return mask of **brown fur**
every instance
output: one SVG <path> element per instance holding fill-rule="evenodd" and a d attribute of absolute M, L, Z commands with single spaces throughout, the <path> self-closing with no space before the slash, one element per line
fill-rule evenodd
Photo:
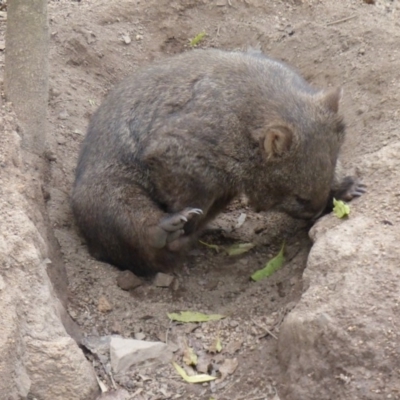
<path fill-rule="evenodd" d="M 125 80 L 110 93 L 93 117 L 80 153 L 72 199 L 72 208 L 93 256 L 140 274 L 165 271 L 179 263 L 180 257 L 206 223 L 222 211 L 235 196 L 243 192 L 257 210 L 278 209 L 300 218 L 313 218 L 324 209 L 334 182 L 334 173 L 340 148 L 344 138 L 344 126 L 338 112 L 340 90 L 322 92 L 313 89 L 292 69 L 259 53 L 244 53 L 213 50 L 197 50 L 166 59 L 145 68 Z M 190 208 L 203 210 L 201 216 Z"/>

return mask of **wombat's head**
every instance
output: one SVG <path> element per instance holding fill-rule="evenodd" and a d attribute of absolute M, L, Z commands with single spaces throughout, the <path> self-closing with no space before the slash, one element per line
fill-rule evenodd
<path fill-rule="evenodd" d="M 268 166 L 268 197 L 273 209 L 283 211 L 296 218 L 315 218 L 325 209 L 330 193 L 339 151 L 344 139 L 344 125 L 338 113 L 339 102 L 341 97 L 341 89 L 336 89 L 331 91 L 310 95 L 307 99 L 287 107 L 291 112 L 285 114 L 285 110 L 282 111 L 282 120 L 267 127 L 260 139 L 260 144 Z"/>

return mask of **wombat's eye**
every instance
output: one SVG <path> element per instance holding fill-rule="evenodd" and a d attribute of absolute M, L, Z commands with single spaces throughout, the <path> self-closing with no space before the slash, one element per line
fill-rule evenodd
<path fill-rule="evenodd" d="M 299 196 L 296 196 L 295 198 L 298 203 L 302 206 L 308 206 L 311 202 L 311 200 L 303 198 Z"/>

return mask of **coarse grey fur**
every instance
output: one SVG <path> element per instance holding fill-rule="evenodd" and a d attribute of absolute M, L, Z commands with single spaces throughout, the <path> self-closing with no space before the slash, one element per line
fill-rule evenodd
<path fill-rule="evenodd" d="M 72 197 L 72 206 L 77 222 L 87 241 L 91 253 L 98 258 L 139 274 L 146 274 L 173 268 L 202 228 L 239 194 L 245 193 L 256 210 L 278 209 L 298 218 L 312 218 L 322 212 L 333 188 L 340 188 L 342 197 L 352 198 L 363 191 L 352 177 L 343 188 L 335 172 L 339 151 L 344 139 L 344 125 L 338 111 L 341 90 L 319 91 L 313 88 L 299 75 L 286 65 L 253 51 L 245 53 L 216 50 L 195 50 L 156 62 L 127 78 L 111 91 L 92 119 L 80 153 Z"/>

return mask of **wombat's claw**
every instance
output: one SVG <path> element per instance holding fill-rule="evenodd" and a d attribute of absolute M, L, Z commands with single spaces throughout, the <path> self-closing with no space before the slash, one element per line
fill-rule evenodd
<path fill-rule="evenodd" d="M 184 225 L 195 215 L 203 214 L 203 210 L 196 208 L 186 208 L 182 211 L 168 216 L 162 219 L 157 226 L 150 228 L 149 232 L 151 239 L 153 247 L 161 249 L 166 246 L 165 245 L 175 241 L 186 234 L 183 229 Z M 168 245 L 171 250 L 179 247 L 179 243 Z"/>
<path fill-rule="evenodd" d="M 184 210 L 183 213 L 187 213 L 188 215 L 192 214 L 196 214 L 199 215 L 203 214 L 203 211 L 201 209 L 195 208 L 188 208 Z"/>
<path fill-rule="evenodd" d="M 365 193 L 366 191 L 366 185 L 362 184 L 359 184 L 355 187 L 351 189 L 353 189 L 350 194 L 353 197 L 358 197 Z"/>
<path fill-rule="evenodd" d="M 199 215 L 203 213 L 202 209 L 194 208 L 186 208 L 181 212 L 171 215 L 165 218 L 159 223 L 159 227 L 168 232 L 174 232 L 182 229 L 186 222 L 194 215 Z"/>
<path fill-rule="evenodd" d="M 359 197 L 363 194 L 366 193 L 366 185 L 356 180 L 350 185 L 345 193 L 344 192 L 343 198 L 344 200 L 349 201 L 353 199 L 354 198 Z"/>

